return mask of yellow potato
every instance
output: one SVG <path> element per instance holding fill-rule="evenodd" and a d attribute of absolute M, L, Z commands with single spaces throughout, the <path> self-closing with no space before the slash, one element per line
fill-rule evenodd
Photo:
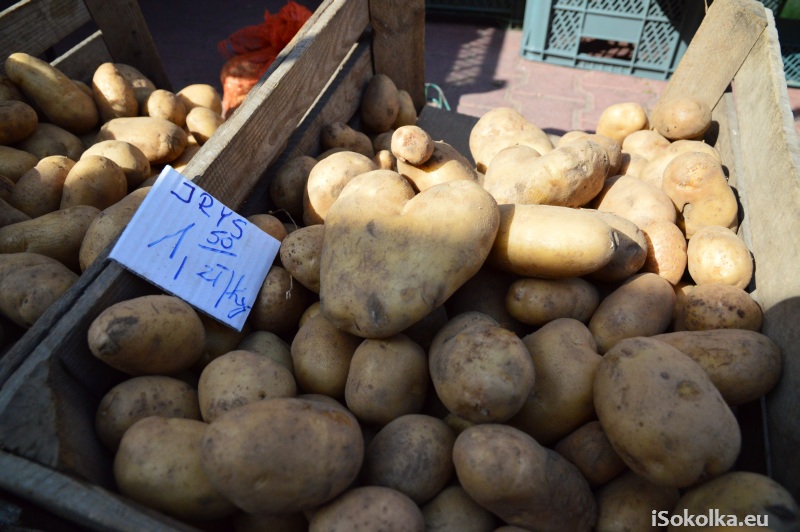
<path fill-rule="evenodd" d="M 417 166 L 423 164 L 428 161 L 433 154 L 435 146 L 433 140 L 427 132 L 415 125 L 409 125 L 396 128 L 391 138 L 391 150 L 392 154 L 402 161 L 411 165 Z"/>
<path fill-rule="evenodd" d="M 516 145 L 525 145 L 543 155 L 553 150 L 553 143 L 545 132 L 525 118 L 522 114 L 512 108 L 500 107 L 491 110 L 483 114 L 470 132 L 469 141 L 469 148 L 479 172 L 485 173 L 495 155 L 505 148 Z"/>
<path fill-rule="evenodd" d="M 301 155 L 290 160 L 280 167 L 270 182 L 269 195 L 277 210 L 285 211 L 289 217 L 299 222 L 303 220 L 303 195 L 310 172 L 317 162 L 315 158 L 305 155 Z"/>
<path fill-rule="evenodd" d="M 43 158 L 30 170 L 20 177 L 10 195 L 9 204 L 32 218 L 35 218 L 59 209 L 65 180 L 76 162 L 64 156 L 57 155 Z"/>
<path fill-rule="evenodd" d="M 166 119 L 181 127 L 186 126 L 187 112 L 183 103 L 177 95 L 169 91 L 162 89 L 156 89 L 150 93 L 145 102 L 141 114 L 148 116 Z"/>
<path fill-rule="evenodd" d="M 610 105 L 604 109 L 599 118 L 596 130 L 597 134 L 606 136 L 613 139 L 617 144 L 621 146 L 627 136 L 637 131 L 648 130 L 649 122 L 645 109 L 638 102 L 624 102 Z"/>
<path fill-rule="evenodd" d="M 0 253 L 0 266 L 4 271 L 0 278 L 0 314 L 22 328 L 30 328 L 46 310 L 58 300 L 78 279 L 77 274 L 59 262 L 38 254 L 24 252 L 22 253 Z"/>
<path fill-rule="evenodd" d="M 754 265 L 752 256 L 744 241 L 728 228 L 719 226 L 706 226 L 697 230 L 690 240 L 687 247 L 687 268 L 695 284 L 699 285 L 711 283 L 728 284 L 744 290 L 749 284 L 753 274 Z"/>
<path fill-rule="evenodd" d="M 689 292 L 682 304 L 680 310 L 686 330 L 695 331 L 717 329 L 745 329 L 758 332 L 761 328 L 763 317 L 763 313 L 760 306 L 749 293 L 742 289 L 733 286 L 715 283 L 694 286 Z"/>
<path fill-rule="evenodd" d="M 127 182 L 128 190 L 131 191 L 140 186 L 146 179 L 150 177 L 151 171 L 150 163 L 142 151 L 137 147 L 130 143 L 116 140 L 99 141 L 86 149 L 81 156 L 81 158 L 91 155 L 98 155 L 103 156 L 111 160 L 119 166 L 124 172 Z"/>
<path fill-rule="evenodd" d="M 30 135 L 21 141 L 15 144 L 15 148 L 25 151 L 33 155 L 39 159 L 53 155 L 60 155 L 65 156 L 75 161 L 79 160 L 81 155 L 86 150 L 85 146 L 80 138 L 67 130 L 50 123 L 39 123 L 35 131 Z"/>
<path fill-rule="evenodd" d="M 554 446 L 554 450 L 576 465 L 592 487 L 602 486 L 621 474 L 628 468 L 616 452 L 605 434 L 599 421 L 594 420 L 583 425 L 557 442 Z"/>
<path fill-rule="evenodd" d="M 327 150 L 333 148 L 340 147 L 346 150 L 358 153 L 370 158 L 374 156 L 374 150 L 372 146 L 372 142 L 366 134 L 360 131 L 354 129 L 344 122 L 339 121 L 324 125 L 320 133 L 320 142 L 322 150 Z"/>
<path fill-rule="evenodd" d="M 417 191 L 423 191 L 438 184 L 459 180 L 478 182 L 478 175 L 466 158 L 453 147 L 442 141 L 433 141 L 433 154 L 423 163 L 414 165 L 397 158 L 397 171 L 405 177 Z"/>
<path fill-rule="evenodd" d="M 666 221 L 650 223 L 642 228 L 648 244 L 647 256 L 641 271 L 654 273 L 665 279 L 673 285 L 677 285 L 683 277 L 687 263 L 687 243 L 683 232 L 676 224 Z"/>
<path fill-rule="evenodd" d="M 92 93 L 100 115 L 100 119 L 103 123 L 114 118 L 138 116 L 139 110 L 139 105 L 131 82 L 122 75 L 114 63 L 106 62 L 97 67 L 92 78 Z"/>
<path fill-rule="evenodd" d="M 281 266 L 273 265 L 270 269 L 260 289 L 252 308 L 248 320 L 254 329 L 269 331 L 278 334 L 288 333 L 296 328 L 301 315 L 307 306 L 310 292 L 300 282 L 295 282 L 287 270 Z"/>
<path fill-rule="evenodd" d="M 186 128 L 197 141 L 201 145 L 205 144 L 217 130 L 225 121 L 221 114 L 205 107 L 196 107 L 187 112 L 185 119 Z"/>
<path fill-rule="evenodd" d="M 545 279 L 525 278 L 514 281 L 508 289 L 506 297 L 506 308 L 511 316 L 524 323 L 539 326 L 560 318 L 571 318 L 587 324 L 600 302 L 599 292 L 594 285 L 580 277 L 560 279 Z"/>
<path fill-rule="evenodd" d="M 199 83 L 189 85 L 178 91 L 177 95 L 183 104 L 188 114 L 194 107 L 204 107 L 209 109 L 222 116 L 222 99 L 218 92 L 213 86 L 208 84 Z"/>
<path fill-rule="evenodd" d="M 702 138 L 711 125 L 711 110 L 707 104 L 696 98 L 689 96 L 681 96 L 668 99 L 659 100 L 652 110 L 652 122 L 653 128 L 666 138 L 672 141 L 679 140 L 690 140 Z"/>
<path fill-rule="evenodd" d="M 395 129 L 403 126 L 412 125 L 416 125 L 418 115 L 410 94 L 406 90 L 398 89 L 399 105 L 399 111 L 396 119 L 392 126 Z"/>
<path fill-rule="evenodd" d="M 320 224 L 324 222 L 329 210 L 338 197 L 345 185 L 356 176 L 376 170 L 377 166 L 367 156 L 349 151 L 343 151 L 329 156 L 314 165 L 308 175 L 303 200 L 303 222 L 307 225 Z"/>
<path fill-rule="evenodd" d="M 654 512 L 660 517 L 664 511 L 669 516 L 680 496 L 679 490 L 673 487 L 657 485 L 640 477 L 632 471 L 627 471 L 596 491 L 596 496 L 598 507 L 598 520 L 596 529 L 612 532 L 638 531 L 655 530 L 652 523 Z"/>
<path fill-rule="evenodd" d="M 0 145 L 0 174 L 6 177 L 16 183 L 23 174 L 35 166 L 40 158 L 26 151 L 11 147 Z"/>
<path fill-rule="evenodd" d="M 103 210 L 117 203 L 127 195 L 128 183 L 124 172 L 121 167 L 110 159 L 100 155 L 89 155 L 82 158 L 71 167 L 64 181 L 60 205 L 61 209 L 82 205 L 91 205 L 99 210 Z"/>
<path fill-rule="evenodd" d="M 281 262 L 293 278 L 315 293 L 320 293 L 320 263 L 324 233 L 324 225 L 317 224 L 300 228 L 285 237 L 281 244 L 279 252 Z"/>
<path fill-rule="evenodd" d="M 188 143 L 188 135 L 185 130 L 165 119 L 139 116 L 141 117 L 128 117 L 112 119 L 102 126 L 97 136 L 97 141 L 112 140 L 119 140 L 127 142 L 137 147 L 144 153 L 151 165 L 169 163 L 181 155 Z"/>
<path fill-rule="evenodd" d="M 114 64 L 118 73 L 129 82 L 132 87 L 140 109 L 143 107 L 149 94 L 156 90 L 155 84 L 135 67 L 121 63 Z"/>
<path fill-rule="evenodd" d="M 309 531 L 338 530 L 356 530 L 360 528 L 367 530 L 375 530 L 421 532 L 425 530 L 424 518 L 420 509 L 409 497 L 396 490 L 382 486 L 361 486 L 350 489 L 335 499 L 317 509 L 310 520 Z"/>
<path fill-rule="evenodd" d="M 640 228 L 644 228 L 656 222 L 670 222 L 675 223 L 677 216 L 675 206 L 669 196 L 660 188 L 639 178 L 625 175 L 613 176 L 606 179 L 602 189 L 592 201 L 590 206 L 600 211 L 609 212 L 630 220 Z"/>

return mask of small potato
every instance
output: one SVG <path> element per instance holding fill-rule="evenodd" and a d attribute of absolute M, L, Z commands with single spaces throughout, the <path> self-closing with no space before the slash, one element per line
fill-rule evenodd
<path fill-rule="evenodd" d="M 36 264 L 31 264 L 26 267 L 18 267 L 7 272 L 0 277 L 0 313 L 20 327 L 25 328 L 30 328 L 46 310 L 60 298 L 78 279 L 77 274 L 64 265 L 49 258 L 37 256 L 47 260 L 38 260 Z M 21 255 L 36 255 L 32 253 L 2 253 L 0 257 L 0 265 L 8 258 L 12 258 Z"/>
<path fill-rule="evenodd" d="M 594 402 L 598 418 L 609 440 L 626 465 L 643 478 L 659 485 L 686 488 L 724 473 L 733 466 L 741 447 L 741 433 L 736 418 L 701 366 L 676 348 L 652 338 L 637 337 L 622 340 L 606 353 L 599 365 L 594 383 Z"/>
<path fill-rule="evenodd" d="M 393 80 L 385 74 L 375 74 L 370 79 L 361 97 L 360 113 L 363 125 L 366 129 L 375 133 L 382 133 L 392 128 L 400 110 L 400 99 L 397 88 Z"/>
<path fill-rule="evenodd" d="M 652 160 L 670 145 L 670 141 L 657 132 L 649 129 L 644 129 L 629 134 L 624 140 L 621 146 L 622 152 L 641 156 L 648 160 Z"/>
<path fill-rule="evenodd" d="M 598 120 L 596 130 L 597 134 L 606 136 L 613 139 L 621 147 L 626 137 L 634 132 L 648 129 L 649 123 L 645 109 L 637 102 L 626 102 L 611 105 L 603 110 Z"/>
<path fill-rule="evenodd" d="M 169 163 L 181 155 L 188 143 L 188 135 L 186 131 L 169 121 L 158 118 L 138 116 L 112 119 L 102 126 L 97 136 L 97 142 L 116 139 L 127 142 L 137 147 L 144 153 L 151 165 Z"/>
<path fill-rule="evenodd" d="M 362 528 L 366 530 L 378 530 L 388 532 L 425 532 L 426 526 L 421 510 L 410 498 L 394 489 L 380 486 L 363 486 L 350 489 L 332 501 L 317 509 L 310 521 L 309 532 L 356 530 Z"/>
<path fill-rule="evenodd" d="M 216 419 L 208 427 L 202 443 L 202 464 L 213 484 L 222 494 L 247 513 L 284 513 L 311 510 L 343 493 L 357 477 L 364 458 L 364 440 L 356 418 L 340 405 L 322 400 L 299 398 L 277 398 L 251 403 L 235 409 Z"/>
<path fill-rule="evenodd" d="M 588 275 L 590 279 L 602 282 L 616 282 L 623 281 L 639 271 L 646 262 L 649 247 L 647 239 L 643 231 L 633 222 L 623 217 L 610 212 L 594 210 L 588 210 L 588 212 L 600 217 L 615 231 L 618 241 L 614 256 L 610 262 L 598 270 Z"/>
<path fill-rule="evenodd" d="M 36 253 L 48 256 L 57 260 L 75 272 L 80 272 L 79 259 L 79 252 L 81 244 L 90 225 L 100 212 L 97 208 L 86 205 L 81 205 L 59 210 L 25 221 L 0 228 L 0 253 L 10 253 L 27 252 Z"/>
<path fill-rule="evenodd" d="M 260 289 L 248 319 L 254 329 L 273 332 L 280 335 L 294 330 L 297 326 L 300 316 L 308 304 L 309 292 L 301 283 L 295 282 L 287 270 L 281 266 L 273 265 L 270 269 Z"/>
<path fill-rule="evenodd" d="M 718 329 L 744 329 L 758 332 L 761 328 L 763 317 L 763 313 L 759 305 L 747 291 L 733 286 L 715 283 L 694 286 L 686 297 L 681 307 L 681 312 L 686 330 L 695 331 Z"/>
<path fill-rule="evenodd" d="M 140 109 L 143 108 L 149 94 L 156 90 L 155 84 L 135 67 L 122 63 L 115 63 L 114 65 L 117 71 L 131 86 Z"/>
<path fill-rule="evenodd" d="M 423 164 L 428 161 L 433 154 L 434 150 L 434 141 L 427 132 L 415 125 L 408 125 L 406 126 L 398 127 L 392 135 L 391 144 L 391 152 L 399 159 L 406 163 L 416 166 Z"/>
<path fill-rule="evenodd" d="M 140 114 L 147 116 L 165 119 L 181 127 L 186 126 L 187 112 L 181 99 L 175 94 L 169 91 L 162 89 L 158 89 L 151 92 L 145 101 L 144 105 Z"/>
<path fill-rule="evenodd" d="M 253 224 L 276 240 L 282 242 L 288 234 L 284 225 L 278 218 L 270 214 L 256 214 L 247 217 L 247 221 Z"/>
<path fill-rule="evenodd" d="M 117 486 L 122 494 L 144 505 L 167 513 L 180 518 L 201 520 L 218 518 L 235 513 L 236 507 L 217 491 L 204 471 L 201 456 L 201 445 L 206 434 L 206 424 L 198 420 L 152 416 L 137 421 L 125 432 L 114 459 L 114 476 Z"/>
<path fill-rule="evenodd" d="M 56 155 L 43 158 L 30 170 L 20 177 L 11 193 L 9 200 L 10 205 L 33 218 L 58 210 L 60 206 L 64 183 L 70 171 L 76 162 L 66 156 Z"/>
<path fill-rule="evenodd" d="M 100 155 L 89 155 L 80 159 L 69 171 L 64 181 L 60 205 L 60 210 L 80 205 L 91 205 L 99 210 L 103 210 L 117 203 L 127 195 L 128 184 L 124 171 L 112 160 Z"/>
<path fill-rule="evenodd" d="M 576 465 L 592 487 L 602 486 L 621 474 L 628 468 L 616 452 L 605 434 L 599 421 L 590 421 L 560 440 L 554 445 L 554 450 Z"/>
<path fill-rule="evenodd" d="M 677 218 L 675 206 L 669 196 L 661 189 L 637 177 L 622 175 L 607 178 L 602 189 L 593 200 L 589 206 L 600 211 L 609 212 L 630 220 L 639 228 L 643 228 L 657 222 L 668 222 L 675 223 Z"/>
<path fill-rule="evenodd" d="M 544 155 L 554 149 L 553 143 L 545 132 L 531 122 L 516 110 L 508 107 L 498 107 L 483 114 L 470 132 L 469 141 L 469 148 L 478 172 L 485 173 L 495 155 L 505 148 L 516 145 L 525 145 Z"/>
<path fill-rule="evenodd" d="M 139 106 L 132 84 L 119 71 L 114 63 L 106 62 L 97 67 L 92 78 L 92 93 L 100 115 L 100 120 L 104 123 L 114 118 L 138 116 L 139 112 Z"/>
<path fill-rule="evenodd" d="M 398 158 L 397 163 L 397 171 L 405 177 L 417 191 L 423 191 L 438 184 L 459 180 L 478 182 L 478 175 L 466 158 L 453 147 L 443 141 L 433 141 L 433 152 L 425 162 L 417 165 L 413 165 Z"/>
<path fill-rule="evenodd" d="M 300 228 L 289 235 L 283 240 L 279 251 L 281 263 L 293 277 L 311 291 L 319 294 L 320 286 L 320 263 L 324 233 L 324 224 L 317 224 Z"/>
<path fill-rule="evenodd" d="M 550 446 L 593 418 L 594 412 L 592 393 L 596 369 L 602 357 L 597 352 L 596 346 L 591 334 L 583 323 L 567 318 L 554 320 L 521 339 L 529 352 L 535 369 L 536 380 L 534 388 L 519 411 L 508 423 L 532 436 L 540 444 Z"/>
<path fill-rule="evenodd" d="M 640 477 L 632 471 L 627 471 L 596 491 L 596 496 L 599 512 L 596 530 L 611 532 L 654 531 L 664 529 L 653 525 L 653 518 L 654 512 L 658 515 L 665 511 L 669 516 L 680 496 L 679 490 L 673 487 L 657 485 Z"/>
<path fill-rule="evenodd" d="M 377 165 L 378 169 L 385 169 L 390 170 L 397 171 L 397 159 L 390 151 L 386 150 L 380 150 L 372 157 L 372 161 Z"/>
<path fill-rule="evenodd" d="M 147 187 L 132 192 L 113 205 L 101 211 L 92 221 L 85 232 L 79 251 L 79 265 L 82 272 L 87 270 L 102 252 L 119 236 L 130 221 L 141 203 L 151 188 Z"/>
<path fill-rule="evenodd" d="M 204 107 L 195 107 L 186 113 L 185 121 L 187 129 L 201 146 L 207 142 L 216 131 L 225 121 L 221 114 Z"/>
<path fill-rule="evenodd" d="M 254 352 L 271 359 L 288 369 L 294 375 L 293 364 L 289 344 L 273 333 L 266 331 L 253 331 L 242 338 L 236 349 Z"/>
<path fill-rule="evenodd" d="M 315 158 L 305 155 L 300 155 L 290 160 L 280 167 L 270 182 L 269 195 L 277 210 L 283 210 L 293 219 L 299 222 L 303 216 L 303 196 L 310 172 L 317 162 Z"/>
<path fill-rule="evenodd" d="M 576 467 L 554 451 L 543 446 L 522 431 L 505 425 L 491 424 L 480 424 L 467 429 L 458 436 L 453 449 L 453 460 L 459 481 L 465 491 L 478 503 L 508 524 L 531 530 L 547 530 L 557 532 L 590 532 L 597 518 L 597 507 L 589 486 Z"/>
<path fill-rule="evenodd" d="M 26 151 L 17 148 L 0 145 L 0 174 L 8 178 L 15 184 L 23 174 L 35 166 L 40 158 Z"/>
<path fill-rule="evenodd" d="M 201 84 L 192 84 L 185 87 L 178 91 L 177 96 L 183 104 L 187 113 L 196 107 L 204 107 L 209 109 L 222 116 L 222 99 L 217 90 L 212 85 L 199 83 Z"/>
<path fill-rule="evenodd" d="M 424 350 L 420 346 L 405 335 L 400 334 L 384 339 L 368 339 L 359 344 L 351 358 L 345 386 L 344 395 L 347 407 L 362 423 L 383 426 L 404 415 L 421 413 L 426 397 L 429 379 L 428 366 L 428 358 Z M 408 493 L 417 502 L 421 502 Z"/>
<path fill-rule="evenodd" d="M 406 90 L 398 89 L 399 105 L 399 111 L 396 119 L 392 126 L 395 129 L 403 126 L 412 125 L 416 125 L 418 115 L 411 96 Z"/>
<path fill-rule="evenodd" d="M 344 122 L 339 121 L 324 125 L 320 133 L 320 143 L 323 150 L 339 147 L 343 148 L 348 151 L 359 153 L 369 158 L 373 157 L 375 153 L 372 146 L 372 142 L 366 134 L 360 131 L 354 129 Z"/>
<path fill-rule="evenodd" d="M 652 111 L 652 124 L 654 129 L 670 141 L 681 140 L 693 140 L 701 138 L 709 128 L 711 124 L 711 110 L 708 105 L 696 98 L 689 96 L 683 96 L 658 101 Z"/>
<path fill-rule="evenodd" d="M 603 354 L 623 339 L 639 336 L 651 336 L 665 332 L 671 322 L 676 302 L 673 288 L 665 279 L 653 273 L 641 273 L 630 278 L 603 299 L 590 320 L 588 326 L 597 343 L 598 353 Z"/>
<path fill-rule="evenodd" d="M 648 244 L 646 260 L 642 267 L 641 272 L 649 272 L 657 274 L 674 286 L 678 284 L 683 277 L 687 262 L 687 243 L 683 232 L 676 224 L 666 221 L 650 223 L 642 229 Z"/>
<path fill-rule="evenodd" d="M 474 501 L 460 485 L 452 485 L 445 488 L 435 497 L 421 508 L 424 516 L 427 529 L 438 532 L 452 531 L 471 532 L 491 532 L 497 529 L 497 519 L 487 510 Z"/>
<path fill-rule="evenodd" d="M 164 376 L 143 376 L 128 379 L 115 386 L 105 394 L 98 405 L 95 417 L 95 428 L 98 438 L 109 451 L 115 453 L 124 434 L 136 421 L 151 416 L 172 417 L 201 420 L 197 391 L 182 380 Z"/>
<path fill-rule="evenodd" d="M 81 155 L 86 149 L 81 139 L 67 130 L 53 124 L 47 123 L 39 123 L 35 131 L 21 141 L 15 144 L 15 148 L 25 151 L 40 159 L 53 155 L 60 155 L 65 156 L 75 161 L 79 160 Z"/>
<path fill-rule="evenodd" d="M 164 295 L 148 295 L 126 300 L 113 304 L 100 313 L 91 323 L 88 332 L 88 344 L 93 355 L 115 368 L 130 375 L 162 374 L 167 375 L 177 373 L 191 368 L 203 353 L 206 334 L 201 320 L 197 313 L 189 304 L 174 296 Z"/>
<path fill-rule="evenodd" d="M 29 105 L 23 102 L 14 100 L 8 100 L 4 101 L 0 101 L 0 144 L 5 145 L 9 145 L 22 140 L 30 135 L 36 130 L 38 123 L 38 117 L 35 110 Z"/>
<path fill-rule="evenodd" d="M 200 410 L 203 420 L 209 423 L 225 413 L 252 402 L 280 397 L 294 397 L 297 392 L 296 384 L 292 375 L 284 366 L 267 357 L 250 351 L 234 350 L 215 358 L 203 369 L 199 379 L 197 390 Z"/>
<path fill-rule="evenodd" d="M 127 182 L 128 190 L 131 191 L 140 186 L 151 174 L 151 169 L 149 161 L 142 151 L 137 147 L 130 143 L 116 140 L 107 140 L 96 143 L 85 150 L 81 156 L 81 158 L 91 155 L 98 155 L 103 156 L 111 160 L 119 166 L 124 172 Z"/>
<path fill-rule="evenodd" d="M 344 151 L 330 155 L 317 163 L 309 173 L 303 199 L 303 220 L 306 225 L 323 224 L 328 211 L 347 183 L 358 175 L 376 170 L 377 166 L 367 156 L 349 151 Z"/>
<path fill-rule="evenodd" d="M 506 297 L 506 307 L 510 315 L 524 323 L 539 326 L 560 318 L 571 318 L 587 324 L 600 301 L 599 292 L 594 285 L 580 277 L 562 279 L 545 279 L 525 278 L 514 281 L 508 289 Z"/>
<path fill-rule="evenodd" d="M 706 226 L 697 230 L 689 242 L 687 248 L 687 268 L 695 284 L 699 285 L 713 283 L 727 284 L 744 290 L 749 284 L 753 274 L 753 260 L 750 252 L 743 240 L 728 228 L 719 226 Z"/>

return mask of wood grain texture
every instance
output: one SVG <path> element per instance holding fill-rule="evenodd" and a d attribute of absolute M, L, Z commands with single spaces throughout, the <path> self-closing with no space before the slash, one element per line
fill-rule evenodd
<path fill-rule="evenodd" d="M 370 21 L 373 28 L 373 59 L 376 73 L 381 73 L 390 77 L 399 89 L 406 90 L 411 96 L 417 111 L 420 112 L 425 104 L 425 62 L 424 58 L 425 44 L 425 0 L 369 0 Z"/>
<path fill-rule="evenodd" d="M 52 65 L 70 77 L 84 82 L 91 86 L 92 76 L 99 65 L 105 62 L 114 61 L 102 37 L 102 33 L 98 30 L 90 36 L 62 55 L 51 62 Z"/>
<path fill-rule="evenodd" d="M 754 0 L 715 0 L 711 5 L 680 62 L 661 95 L 659 100 L 665 100 L 672 97 L 690 94 L 707 104 L 710 109 L 714 107 L 728 86 L 767 24 L 763 4 Z"/>

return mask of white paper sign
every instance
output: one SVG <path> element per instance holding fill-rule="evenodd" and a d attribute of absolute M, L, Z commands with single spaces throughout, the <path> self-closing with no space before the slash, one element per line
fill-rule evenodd
<path fill-rule="evenodd" d="M 201 311 L 234 328 L 241 331 L 264 280 L 279 249 L 281 243 L 231 210 L 169 166 L 164 169 L 112 250 L 109 257 L 168 292 L 181 298 Z"/>

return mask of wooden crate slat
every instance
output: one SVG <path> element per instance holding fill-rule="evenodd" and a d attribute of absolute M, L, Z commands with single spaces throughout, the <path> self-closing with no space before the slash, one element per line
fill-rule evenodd
<path fill-rule="evenodd" d="M 91 35 L 59 57 L 50 63 L 71 78 L 79 80 L 84 82 L 91 86 L 91 82 L 94 72 L 100 64 L 114 60 L 113 59 L 103 39 L 101 31 L 99 29 Z"/>

